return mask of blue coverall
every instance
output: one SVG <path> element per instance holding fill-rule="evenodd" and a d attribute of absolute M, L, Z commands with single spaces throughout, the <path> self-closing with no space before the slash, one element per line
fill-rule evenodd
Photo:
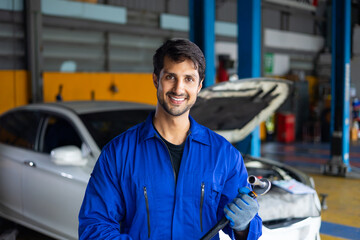
<path fill-rule="evenodd" d="M 236 197 L 239 187 L 249 186 L 247 182 L 247 172 L 241 154 L 224 138 L 205 127 L 197 123 L 190 117 L 190 130 L 187 137 L 177 180 L 172 166 L 169 152 L 165 144 L 155 130 L 152 123 L 154 113 L 151 113 L 145 122 L 138 125 L 118 136 L 105 146 L 95 166 L 89 182 L 79 215 L 79 239 L 168 239 L 199 239 L 219 221 L 224 215 L 223 209 L 226 204 Z M 262 220 L 257 214 L 250 223 L 248 239 L 257 239 L 261 234 Z M 228 226 L 223 230 L 233 238 L 233 232 Z"/>

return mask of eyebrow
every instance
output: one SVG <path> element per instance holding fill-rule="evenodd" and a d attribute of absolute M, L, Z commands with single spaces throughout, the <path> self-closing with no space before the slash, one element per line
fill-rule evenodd
<path fill-rule="evenodd" d="M 165 74 L 169 74 L 172 75 L 177 76 L 177 74 L 172 72 L 166 71 L 168 70 L 163 70 L 164 75 Z M 186 77 L 191 77 L 195 78 L 198 76 L 195 74 L 185 74 Z"/>

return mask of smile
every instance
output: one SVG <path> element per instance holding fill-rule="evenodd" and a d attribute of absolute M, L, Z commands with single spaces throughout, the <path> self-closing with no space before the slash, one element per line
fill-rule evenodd
<path fill-rule="evenodd" d="M 186 99 L 184 98 L 183 98 L 169 97 L 173 100 L 176 101 L 183 101 Z"/>

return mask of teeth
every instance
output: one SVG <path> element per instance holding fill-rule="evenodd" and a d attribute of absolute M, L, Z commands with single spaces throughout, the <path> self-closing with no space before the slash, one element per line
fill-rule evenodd
<path fill-rule="evenodd" d="M 178 101 L 182 101 L 186 98 L 179 98 L 171 97 L 173 100 Z"/>

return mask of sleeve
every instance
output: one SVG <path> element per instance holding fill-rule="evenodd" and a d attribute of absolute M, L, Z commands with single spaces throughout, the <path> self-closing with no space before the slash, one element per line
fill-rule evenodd
<path fill-rule="evenodd" d="M 231 162 L 229 165 L 230 169 L 227 180 L 226 181 L 223 190 L 218 210 L 218 219 L 220 220 L 225 215 L 223 210 L 226 204 L 233 200 L 237 196 L 239 188 L 246 186 L 252 189 L 251 185 L 247 182 L 248 174 L 245 166 L 244 161 L 239 151 L 234 148 L 233 149 L 235 156 Z M 262 221 L 259 215 L 257 213 L 251 221 L 249 225 L 249 233 L 247 239 L 252 240 L 258 239 L 262 234 Z M 231 239 L 235 239 L 234 236 L 233 231 L 228 224 L 223 230 L 225 233 L 231 237 Z"/>
<path fill-rule="evenodd" d="M 115 163 L 115 159 L 108 158 L 108 154 L 105 149 L 101 154 L 96 164 L 89 180 L 81 208 L 79 214 L 79 227 L 78 231 L 79 235 L 79 239 L 131 239 L 130 235 L 120 234 L 120 223 L 124 216 L 126 211 L 124 201 L 121 196 L 122 196 L 121 188 L 117 179 Z"/>

